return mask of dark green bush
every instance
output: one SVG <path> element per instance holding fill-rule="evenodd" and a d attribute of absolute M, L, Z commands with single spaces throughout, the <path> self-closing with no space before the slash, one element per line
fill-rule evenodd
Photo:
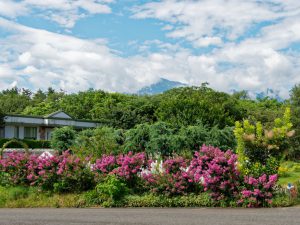
<path fill-rule="evenodd" d="M 38 149 L 51 148 L 50 143 L 50 141 L 44 140 L 29 140 L 26 139 L 22 140 L 17 140 L 25 143 L 28 147 L 29 148 L 34 149 Z M 24 147 L 20 144 L 16 142 L 15 142 L 8 144 L 7 148 L 22 148 Z M 13 139 L 0 139 L 0 147 L 1 147 L 6 143 Z"/>
<path fill-rule="evenodd" d="M 83 169 L 81 169 L 77 171 L 71 176 L 64 176 L 56 182 L 51 184 L 52 179 L 50 180 L 48 185 L 51 187 L 43 187 L 45 190 L 50 189 L 50 191 L 53 187 L 53 192 L 58 193 L 78 193 L 84 191 L 90 190 L 95 187 L 94 174 L 87 168 Z M 53 185 L 52 187 L 50 186 Z"/>
<path fill-rule="evenodd" d="M 51 140 L 51 146 L 52 148 L 61 152 L 67 150 L 74 144 L 76 135 L 76 131 L 71 127 L 64 127 L 60 128 L 55 128 L 52 133 Z"/>

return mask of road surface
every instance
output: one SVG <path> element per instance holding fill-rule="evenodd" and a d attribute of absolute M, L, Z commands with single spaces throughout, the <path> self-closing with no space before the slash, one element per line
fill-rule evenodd
<path fill-rule="evenodd" d="M 300 207 L 294 207 L 292 208 L 260 209 L 230 209 L 208 208 L 123 208 L 105 209 L 101 208 L 73 209 L 49 209 L 45 208 L 31 209 L 0 209 L 0 224 L 3 225 L 87 225 L 127 225 L 131 224 L 138 225 L 255 225 L 300 225 Z"/>

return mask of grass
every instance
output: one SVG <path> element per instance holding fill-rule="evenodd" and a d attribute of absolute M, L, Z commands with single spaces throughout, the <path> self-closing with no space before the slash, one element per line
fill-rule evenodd
<path fill-rule="evenodd" d="M 299 183 L 300 179 L 300 163 L 289 161 L 285 161 L 287 162 L 282 163 L 279 170 L 279 180 L 278 184 L 279 184 L 284 187 L 289 183 L 295 184 Z"/>
<path fill-rule="evenodd" d="M 11 208 L 25 208 L 48 207 L 57 207 L 55 208 L 64 207 L 82 207 L 84 204 L 82 198 L 80 194 L 53 194 L 45 192 L 41 192 L 36 188 L 14 187 L 0 187 L 0 207 Z"/>
<path fill-rule="evenodd" d="M 40 207 L 62 208 L 97 207 L 228 207 L 227 203 L 223 205 L 222 201 L 218 202 L 214 202 L 207 193 L 201 193 L 197 195 L 193 194 L 175 197 L 159 196 L 148 193 L 141 195 L 126 195 L 125 197 L 118 201 L 105 202 L 101 201 L 97 203 L 88 201 L 86 197 L 89 192 L 78 194 L 54 194 L 45 192 L 41 192 L 36 188 L 12 187 L 0 187 L 0 208 L 36 208 Z M 271 207 L 285 207 L 299 204 L 299 199 L 291 200 L 288 195 L 282 193 L 276 196 L 273 200 Z M 232 207 L 238 207 L 233 201 L 229 206 Z"/>

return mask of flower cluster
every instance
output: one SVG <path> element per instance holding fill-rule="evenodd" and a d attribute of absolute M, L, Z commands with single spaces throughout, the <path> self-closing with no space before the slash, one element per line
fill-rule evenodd
<path fill-rule="evenodd" d="M 195 152 L 195 156 L 191 162 L 188 172 L 190 177 L 194 178 L 194 182 L 200 182 L 203 186 L 205 191 L 210 191 L 212 197 L 217 200 L 224 199 L 231 199 L 239 193 L 237 189 L 240 185 L 240 178 L 239 173 L 236 166 L 237 156 L 229 150 L 225 152 L 221 151 L 220 149 L 209 146 L 204 145 L 199 152 Z"/>
<path fill-rule="evenodd" d="M 274 190 L 274 187 L 277 181 L 278 177 L 275 173 L 275 175 L 266 176 L 268 175 L 264 174 L 258 178 L 251 177 L 247 176 L 244 179 L 244 187 L 240 195 L 240 199 L 238 200 L 238 204 L 248 207 L 256 207 L 267 206 L 271 204 Z"/>
<path fill-rule="evenodd" d="M 147 162 L 146 157 L 144 153 L 138 153 L 134 154 L 131 152 L 127 153 L 129 154 L 121 154 L 117 156 L 112 156 L 114 155 L 107 156 L 105 155 L 101 158 L 95 161 L 97 162 L 92 166 L 92 170 L 97 173 L 97 174 L 102 175 L 114 174 L 121 178 L 125 180 L 130 184 L 133 185 L 134 182 L 143 169 L 147 167 Z"/>
<path fill-rule="evenodd" d="M 143 173 L 143 177 L 145 180 L 148 187 L 150 187 L 151 191 L 155 193 L 163 193 L 168 196 L 175 195 L 179 195 L 186 194 L 190 192 L 198 192 L 200 189 L 200 184 L 193 182 L 187 171 L 188 171 L 188 161 L 181 157 L 176 157 L 178 158 L 170 159 L 166 160 L 162 165 L 162 170 L 160 170 L 160 173 Z M 153 168 L 148 168 L 153 172 Z M 153 163 L 150 164 L 153 165 Z"/>

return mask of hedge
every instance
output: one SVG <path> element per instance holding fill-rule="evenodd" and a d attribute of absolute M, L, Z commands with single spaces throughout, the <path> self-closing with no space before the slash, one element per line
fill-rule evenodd
<path fill-rule="evenodd" d="M 28 145 L 28 148 L 33 149 L 38 149 L 51 148 L 50 145 L 50 141 L 44 140 L 29 140 L 26 139 L 22 140 L 18 140 Z M 12 143 L 8 145 L 7 148 L 23 148 L 23 146 L 18 143 Z M 7 142 L 13 139 L 0 139 L 0 148 Z"/>

